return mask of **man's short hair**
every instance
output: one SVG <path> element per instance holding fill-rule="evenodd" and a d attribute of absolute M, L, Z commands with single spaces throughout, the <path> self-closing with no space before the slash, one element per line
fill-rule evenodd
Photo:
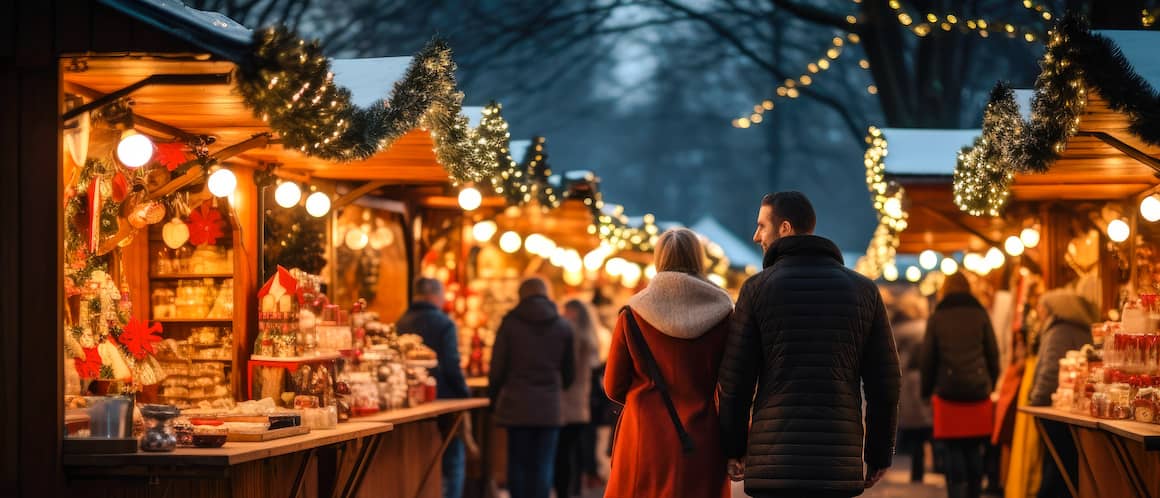
<path fill-rule="evenodd" d="M 784 221 L 788 221 L 796 234 L 812 234 L 816 225 L 816 215 L 811 203 L 803 193 L 796 191 L 784 191 L 765 195 L 762 200 L 762 205 L 771 207 L 774 229 Z"/>
<path fill-rule="evenodd" d="M 549 290 L 547 282 L 543 279 L 539 277 L 529 277 L 520 284 L 518 292 L 521 300 L 534 296 L 548 296 Z"/>
<path fill-rule="evenodd" d="M 444 290 L 442 283 L 436 279 L 424 277 L 420 277 L 415 280 L 414 289 L 414 299 L 433 297 L 443 296 Z"/>

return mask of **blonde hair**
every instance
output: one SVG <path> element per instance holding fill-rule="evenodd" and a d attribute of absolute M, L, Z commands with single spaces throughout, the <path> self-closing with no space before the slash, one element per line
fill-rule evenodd
<path fill-rule="evenodd" d="M 674 228 L 666 231 L 659 236 L 654 253 L 654 263 L 658 272 L 667 271 L 681 272 L 698 276 L 704 276 L 704 251 L 698 236 L 691 230 L 684 228 Z"/>

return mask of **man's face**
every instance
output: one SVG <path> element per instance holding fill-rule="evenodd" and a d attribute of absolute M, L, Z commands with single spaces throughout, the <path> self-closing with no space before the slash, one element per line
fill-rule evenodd
<path fill-rule="evenodd" d="M 763 253 L 768 250 L 770 246 L 780 238 L 786 236 L 793 235 L 793 230 L 788 221 L 783 220 L 775 225 L 772 206 L 762 205 L 759 210 L 757 222 L 757 227 L 753 236 L 753 241 L 762 247 Z"/>

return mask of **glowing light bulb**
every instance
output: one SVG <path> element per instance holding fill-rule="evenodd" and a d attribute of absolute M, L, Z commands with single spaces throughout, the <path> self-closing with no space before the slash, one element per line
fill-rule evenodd
<path fill-rule="evenodd" d="M 615 257 L 610 259 L 609 259 L 605 265 L 605 271 L 609 276 L 614 277 L 621 276 L 624 271 L 624 269 L 629 263 L 622 258 Z"/>
<path fill-rule="evenodd" d="M 643 274 L 642 266 L 632 263 L 626 263 L 623 268 L 621 278 L 621 284 L 628 288 L 633 288 L 638 285 Z"/>
<path fill-rule="evenodd" d="M 900 199 L 893 197 L 886 200 L 883 205 L 883 209 L 886 215 L 897 220 L 903 217 L 903 213 Z"/>
<path fill-rule="evenodd" d="M 151 139 L 147 136 L 132 130 L 127 130 L 123 135 L 117 146 L 116 153 L 118 160 L 127 167 L 132 168 L 138 168 L 143 166 L 151 160 L 154 153 L 154 145 Z"/>
<path fill-rule="evenodd" d="M 1020 234 L 1020 239 L 1025 247 L 1030 248 L 1036 247 L 1040 241 L 1040 233 L 1035 227 L 1030 227 L 1022 230 Z"/>
<path fill-rule="evenodd" d="M 959 265 L 954 259 L 950 258 L 944 258 L 940 264 L 940 271 L 946 275 L 950 275 L 956 273 L 958 270 Z"/>
<path fill-rule="evenodd" d="M 905 272 L 905 276 L 908 281 L 913 283 L 917 282 L 921 279 L 922 275 L 922 271 L 918 267 L 914 266 L 909 266 Z"/>
<path fill-rule="evenodd" d="M 1146 220 L 1150 222 L 1155 222 L 1160 220 L 1160 200 L 1154 195 L 1150 195 L 1142 200 L 1140 206 L 1140 215 Z"/>
<path fill-rule="evenodd" d="M 1004 250 L 1011 256 L 1019 256 L 1024 253 L 1025 247 L 1020 237 L 1014 235 L 1007 238 L 1004 243 Z"/>
<path fill-rule="evenodd" d="M 209 191 L 216 197 L 226 197 L 232 194 L 236 189 L 237 183 L 237 179 L 234 173 L 230 170 L 226 168 L 219 168 L 209 175 L 207 182 Z"/>
<path fill-rule="evenodd" d="M 985 263 L 988 270 L 996 269 L 1002 267 L 1005 262 L 1005 257 L 1002 251 L 995 247 L 989 249 L 984 258 Z"/>
<path fill-rule="evenodd" d="M 502 250 L 507 253 L 514 253 L 519 250 L 523 239 L 515 232 L 509 231 L 501 235 L 499 241 L 499 245 Z"/>
<path fill-rule="evenodd" d="M 367 246 L 369 242 L 369 237 L 367 233 L 358 227 L 354 227 L 347 231 L 344 240 L 347 247 L 356 251 L 361 250 Z"/>
<path fill-rule="evenodd" d="M 657 270 L 655 264 L 649 264 L 645 269 L 644 274 L 645 272 L 645 277 L 651 280 L 655 278 L 657 274 Z"/>
<path fill-rule="evenodd" d="M 284 208 L 290 208 L 298 204 L 302 196 L 302 191 L 296 182 L 284 181 L 275 189 L 275 200 L 278 205 Z"/>
<path fill-rule="evenodd" d="M 972 272 L 980 273 L 982 268 L 986 265 L 983 257 L 976 253 L 969 253 L 964 256 L 963 263 L 963 267 Z"/>
<path fill-rule="evenodd" d="M 919 257 L 919 263 L 923 270 L 933 270 L 939 263 L 939 254 L 932 250 L 924 250 Z"/>
<path fill-rule="evenodd" d="M 1107 228 L 1107 232 L 1109 239 L 1116 243 L 1121 243 L 1127 240 L 1130 235 L 1130 228 L 1128 224 L 1121 219 L 1116 219 L 1109 222 Z"/>
<path fill-rule="evenodd" d="M 582 271 L 584 267 L 582 259 L 578 252 L 574 249 L 568 249 L 565 254 L 563 264 L 565 271 L 573 273 L 578 273 Z"/>
<path fill-rule="evenodd" d="M 312 216 L 320 218 L 327 215 L 330 210 L 331 205 L 331 201 L 328 195 L 322 192 L 314 192 L 307 197 L 305 204 L 306 211 Z"/>
<path fill-rule="evenodd" d="M 896 281 L 899 277 L 899 271 L 896 265 L 891 263 L 884 266 L 883 271 L 883 278 L 888 281 L 892 282 Z"/>
<path fill-rule="evenodd" d="M 485 243 L 491 240 L 498 230 L 497 224 L 491 220 L 485 220 L 476 223 L 472 228 L 472 235 L 476 241 Z"/>
<path fill-rule="evenodd" d="M 476 188 L 468 186 L 461 190 L 458 196 L 458 200 L 460 207 L 466 211 L 472 211 L 480 207 L 482 203 L 482 194 Z"/>

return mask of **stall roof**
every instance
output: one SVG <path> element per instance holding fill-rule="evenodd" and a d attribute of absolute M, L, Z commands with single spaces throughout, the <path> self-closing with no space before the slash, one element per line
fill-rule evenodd
<path fill-rule="evenodd" d="M 196 46 L 201 47 L 217 56 L 239 63 L 248 52 L 252 42 L 252 31 L 247 27 L 222 14 L 216 12 L 199 10 L 189 7 L 179 0 L 97 0 L 102 4 Z"/>
<path fill-rule="evenodd" d="M 889 175 L 940 176 L 950 177 L 954 171 L 957 153 L 964 147 L 970 145 L 982 131 L 978 129 L 926 129 L 886 128 L 881 131 L 887 142 L 887 155 L 885 159 L 885 171 Z"/>
<path fill-rule="evenodd" d="M 705 216 L 689 228 L 720 246 L 732 267 L 741 268 L 752 266 L 759 269 L 762 267 L 762 256 L 760 252 L 755 250 L 752 242 L 744 242 L 721 224 L 713 216 Z"/>

